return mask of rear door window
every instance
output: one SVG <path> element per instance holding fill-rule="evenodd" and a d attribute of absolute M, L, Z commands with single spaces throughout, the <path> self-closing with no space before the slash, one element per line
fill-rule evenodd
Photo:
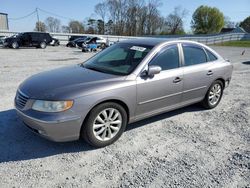
<path fill-rule="evenodd" d="M 182 44 L 183 51 L 184 55 L 184 60 L 185 66 L 188 66 L 200 64 L 207 62 L 207 56 L 204 50 L 200 46 L 191 44 Z"/>

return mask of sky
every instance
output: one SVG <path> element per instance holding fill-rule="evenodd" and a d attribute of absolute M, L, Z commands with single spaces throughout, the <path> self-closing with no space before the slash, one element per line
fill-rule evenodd
<path fill-rule="evenodd" d="M 27 15 L 32 12 L 37 8 L 53 13 L 60 16 L 60 17 L 53 15 L 40 11 L 38 11 L 39 15 L 41 21 L 44 21 L 47 17 L 51 16 L 56 17 L 60 19 L 62 25 L 67 25 L 71 18 L 72 19 L 83 21 L 88 17 L 99 18 L 94 12 L 94 6 L 103 0 L 37 0 L 0 0 L 0 12 L 8 14 L 10 31 L 33 31 L 37 18 L 36 13 L 30 16 L 23 19 L 14 20 L 15 18 L 19 18 Z M 230 17 L 231 21 L 238 22 L 243 20 L 250 15 L 250 0 L 185 0 L 161 0 L 162 4 L 159 9 L 162 16 L 166 17 L 170 13 L 173 11 L 176 6 L 180 6 L 185 9 L 189 12 L 187 16 L 184 21 L 184 28 L 187 32 L 191 31 L 190 24 L 192 17 L 193 12 L 201 5 L 206 5 L 216 7 L 222 11 L 224 15 Z"/>

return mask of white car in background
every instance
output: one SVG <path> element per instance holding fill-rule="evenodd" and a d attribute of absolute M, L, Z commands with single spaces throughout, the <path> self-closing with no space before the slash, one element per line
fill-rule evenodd
<path fill-rule="evenodd" d="M 97 41 L 96 39 L 97 45 L 99 47 L 103 47 L 107 46 L 107 39 L 102 37 L 97 37 Z"/>

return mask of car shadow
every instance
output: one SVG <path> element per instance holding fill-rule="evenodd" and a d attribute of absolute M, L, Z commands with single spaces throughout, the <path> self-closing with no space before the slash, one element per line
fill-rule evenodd
<path fill-rule="evenodd" d="M 250 65 L 250 61 L 244 61 L 246 62 L 242 62 L 242 64 L 249 65 Z"/>
<path fill-rule="evenodd" d="M 195 104 L 190 106 L 189 106 L 175 110 L 169 112 L 163 113 L 159 115 L 153 116 L 149 118 L 144 119 L 128 125 L 126 131 L 129 131 L 138 128 L 147 124 L 150 124 L 154 122 L 159 121 L 170 118 L 170 117 L 184 113 L 189 112 L 201 111 L 205 111 L 206 109 L 197 104 Z"/>
<path fill-rule="evenodd" d="M 26 128 L 18 117 L 14 109 L 9 110 L 0 112 L 0 163 L 4 162 L 26 160 L 40 158 L 55 155 L 62 153 L 68 153 L 92 150 L 96 148 L 91 147 L 82 141 L 81 140 L 72 142 L 58 143 L 47 140 L 38 136 Z"/>
<path fill-rule="evenodd" d="M 14 161 L 27 160 L 41 158 L 55 155 L 65 153 L 83 152 L 86 151 L 95 150 L 95 148 L 88 145 L 82 140 L 70 142 L 59 143 L 50 141 L 38 136 L 29 130 L 24 125 L 18 117 L 14 109 L 3 111 L 0 112 L 0 163 L 5 162 Z M 132 124 L 128 125 L 126 131 L 130 131 L 153 122 L 161 120 L 183 113 L 193 111 L 200 111 L 204 109 L 194 105 L 166 113 L 142 120 Z"/>

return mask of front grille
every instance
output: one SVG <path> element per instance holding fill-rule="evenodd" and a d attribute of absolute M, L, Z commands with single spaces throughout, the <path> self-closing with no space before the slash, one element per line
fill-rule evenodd
<path fill-rule="evenodd" d="M 23 109 L 25 106 L 29 98 L 27 97 L 29 96 L 27 96 L 22 93 L 18 91 L 16 95 L 15 102 L 16 106 L 20 109 Z"/>

